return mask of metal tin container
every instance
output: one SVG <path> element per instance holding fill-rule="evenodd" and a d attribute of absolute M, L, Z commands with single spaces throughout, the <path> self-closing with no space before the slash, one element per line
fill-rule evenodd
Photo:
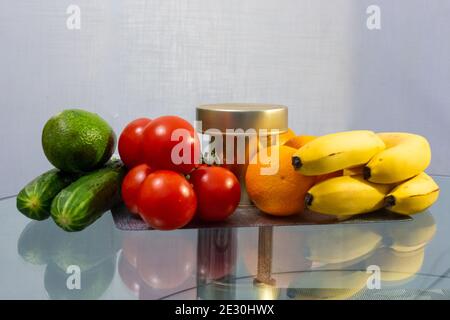
<path fill-rule="evenodd" d="M 197 121 L 196 126 L 197 130 L 202 136 L 202 153 L 204 157 L 214 157 L 218 163 L 231 170 L 238 178 L 241 185 L 241 197 L 240 206 L 247 206 L 252 204 L 247 194 L 245 186 L 245 177 L 246 169 L 250 161 L 259 149 L 263 146 L 267 146 L 277 142 L 277 135 L 287 132 L 288 128 L 288 111 L 287 107 L 280 105 L 248 103 L 227 103 L 223 104 L 202 105 L 196 108 L 196 117 Z M 210 148 L 214 143 L 216 148 Z"/>

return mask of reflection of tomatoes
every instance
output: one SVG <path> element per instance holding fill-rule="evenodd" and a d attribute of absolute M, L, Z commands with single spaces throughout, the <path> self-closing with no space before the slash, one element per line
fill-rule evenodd
<path fill-rule="evenodd" d="M 199 230 L 198 245 L 198 273 L 205 279 L 217 280 L 224 277 L 232 272 L 235 267 L 237 258 L 237 233 L 235 229 L 205 229 Z"/>
<path fill-rule="evenodd" d="M 141 240 L 145 235 L 143 233 L 135 232 L 128 232 L 124 234 L 122 245 L 122 254 L 129 264 L 133 266 L 133 267 L 137 267 L 137 257 L 139 253 L 139 248 Z"/>
<path fill-rule="evenodd" d="M 146 162 L 153 168 L 157 170 L 161 169 L 172 170 L 183 173 L 189 173 L 193 168 L 197 166 L 200 160 L 200 143 L 197 134 L 191 124 L 182 118 L 175 116 L 163 116 L 153 120 L 146 128 L 144 132 L 144 138 L 143 151 Z M 185 155 L 184 150 L 190 153 Z"/>
<path fill-rule="evenodd" d="M 142 280 L 151 288 L 160 289 L 166 289 L 179 287 L 193 275 L 195 271 L 196 259 L 196 252 L 194 244 L 195 239 L 181 234 L 178 230 L 176 233 L 162 233 L 150 232 L 146 234 L 141 243 L 137 263 L 137 268 Z"/>
<path fill-rule="evenodd" d="M 138 213 L 138 209 L 137 202 L 140 189 L 141 186 L 146 177 L 152 172 L 151 168 L 146 164 L 142 164 L 135 167 L 128 172 L 123 181 L 122 186 L 122 198 L 125 204 L 129 210 L 133 213 Z"/>
<path fill-rule="evenodd" d="M 128 288 L 137 296 L 139 293 L 141 286 L 141 280 L 138 273 L 136 268 L 128 262 L 124 256 L 123 251 L 119 258 L 118 265 L 118 272 L 122 281 L 126 286 Z"/>
<path fill-rule="evenodd" d="M 193 171 L 190 175 L 190 182 L 192 183 L 198 199 L 198 215 L 202 220 L 211 221 L 219 221 L 224 220 L 234 212 L 240 201 L 240 185 L 235 175 L 230 171 L 222 167 L 202 167 Z"/>
<path fill-rule="evenodd" d="M 193 188 L 183 176 L 175 172 L 166 170 L 160 170 L 152 173 L 146 178 L 141 187 L 138 200 L 138 210 L 142 218 L 152 227 L 156 229 L 167 230 L 180 228 L 187 224 L 193 217 L 195 213 L 197 205 L 197 200 Z"/>
<path fill-rule="evenodd" d="M 139 118 L 129 123 L 124 129 L 119 137 L 118 148 L 119 153 L 122 160 L 127 167 L 131 168 L 144 162 L 142 147 L 143 136 L 144 128 L 152 121 L 147 118 Z"/>

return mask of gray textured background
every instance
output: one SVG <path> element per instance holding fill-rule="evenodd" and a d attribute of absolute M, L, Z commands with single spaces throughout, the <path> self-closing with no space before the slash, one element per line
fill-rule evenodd
<path fill-rule="evenodd" d="M 64 108 L 80 107 L 97 112 L 112 124 L 117 132 L 131 119 L 141 116 L 155 117 L 164 114 L 176 114 L 193 121 L 195 106 L 202 103 L 229 102 L 264 102 L 289 105 L 290 126 L 300 134 L 321 134 L 338 130 L 365 128 L 376 130 L 404 130 L 425 134 L 432 144 L 434 158 L 429 171 L 435 174 L 450 174 L 447 160 L 450 154 L 449 134 L 450 130 L 450 0 L 402 0 L 392 1 L 332 0 L 245 0 L 172 0 L 50 1 L 0 0 L 0 148 L 2 155 L 0 197 L 15 194 L 24 183 L 50 167 L 41 150 L 40 137 L 42 126 L 51 115 Z M 377 3 L 382 9 L 382 31 L 369 31 L 366 27 L 366 7 Z M 71 31 L 66 28 L 66 8 L 72 3 L 81 6 L 81 31 Z"/>

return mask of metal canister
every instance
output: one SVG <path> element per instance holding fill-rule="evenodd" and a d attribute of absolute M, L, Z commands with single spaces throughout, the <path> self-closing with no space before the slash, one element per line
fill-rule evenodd
<path fill-rule="evenodd" d="M 252 204 L 247 194 L 245 186 L 245 175 L 247 166 L 260 147 L 273 144 L 277 142 L 276 136 L 288 131 L 288 111 L 287 107 L 281 105 L 248 103 L 226 103 L 221 104 L 200 105 L 196 111 L 197 129 L 202 135 L 202 154 L 211 156 L 210 151 L 207 146 L 212 144 L 215 141 L 222 141 L 221 153 L 215 151 L 214 158 L 219 160 L 220 164 L 229 169 L 237 176 L 241 185 L 241 195 L 240 206 L 247 206 Z M 233 154 L 233 157 L 228 156 L 229 153 Z M 231 140 L 233 143 L 230 147 Z"/>

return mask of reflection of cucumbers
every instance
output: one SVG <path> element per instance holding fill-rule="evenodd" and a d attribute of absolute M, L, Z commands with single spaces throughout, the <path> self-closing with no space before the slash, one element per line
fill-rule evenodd
<path fill-rule="evenodd" d="M 67 174 L 55 169 L 53 169 L 41 175 L 26 185 L 20 192 L 17 197 L 17 208 L 21 213 L 30 218 L 36 220 L 44 220 L 50 216 L 50 209 L 53 198 L 64 188 L 76 179 L 76 176 L 72 174 Z"/>
<path fill-rule="evenodd" d="M 32 221 L 27 225 L 20 235 L 17 245 L 19 255 L 26 261 L 32 264 L 41 265 L 48 263 L 51 259 L 52 246 L 53 246 L 55 240 L 53 236 L 53 231 L 57 228 L 52 221 L 48 220 L 42 222 Z"/>
<path fill-rule="evenodd" d="M 52 263 L 48 264 L 45 270 L 44 281 L 45 288 L 50 298 L 55 300 L 76 299 L 98 299 L 107 289 L 111 283 L 115 272 L 115 254 L 114 256 L 102 262 L 102 263 L 95 267 L 86 271 L 81 271 L 80 276 L 80 289 L 69 289 L 67 283 L 70 276 L 76 276 L 71 273 L 67 273 L 54 264 Z"/>
<path fill-rule="evenodd" d="M 120 201 L 120 189 L 122 180 L 125 173 L 125 169 L 121 161 L 117 160 L 111 161 L 103 168 L 85 175 L 64 189 L 54 198 L 51 208 L 51 216 L 58 226 L 67 231 L 79 231 L 87 227 L 100 217 L 103 213 L 109 210 Z"/>
<path fill-rule="evenodd" d="M 80 232 L 74 233 L 69 233 L 62 230 L 55 226 L 53 227 L 57 229 L 51 260 L 60 268 L 64 270 L 70 265 L 76 265 L 80 266 L 81 270 L 86 270 L 95 266 L 114 255 L 120 249 L 121 243 L 120 233 L 117 232 L 113 225 L 112 216 L 105 216 L 90 227 Z"/>

